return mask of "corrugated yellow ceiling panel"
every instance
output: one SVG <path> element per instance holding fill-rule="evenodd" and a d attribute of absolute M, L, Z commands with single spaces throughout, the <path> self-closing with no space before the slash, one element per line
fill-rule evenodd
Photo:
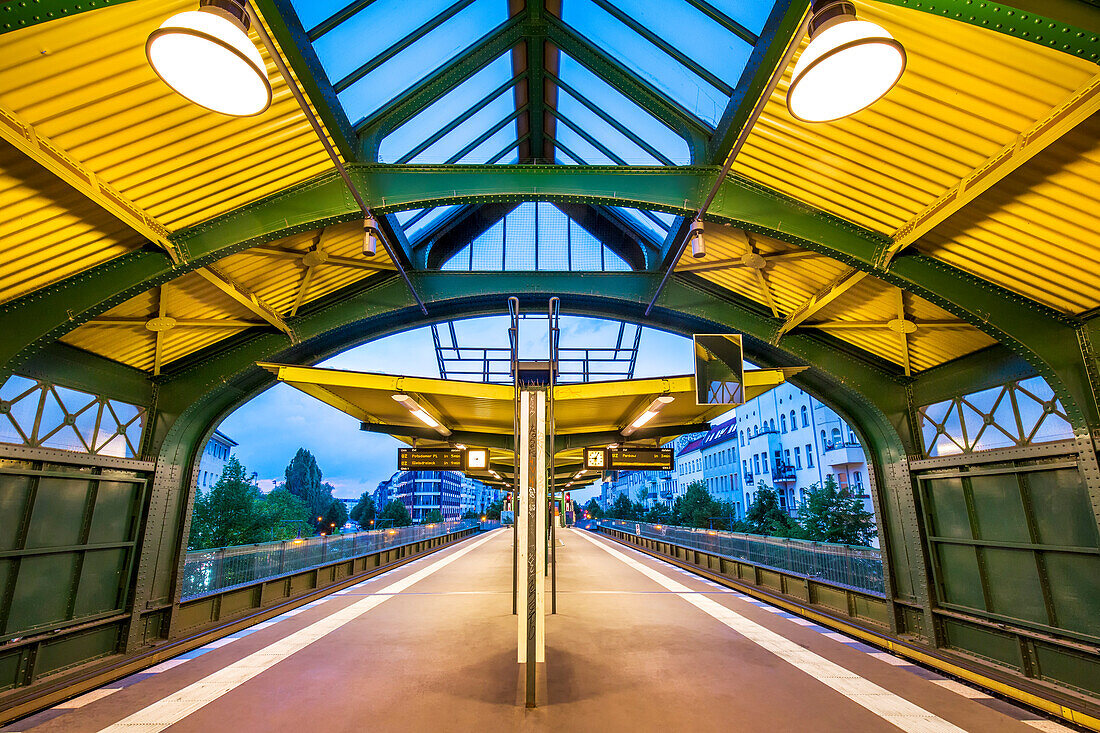
<path fill-rule="evenodd" d="M 262 116 L 234 118 L 206 111 L 174 93 L 154 75 L 145 58 L 144 45 L 148 34 L 173 13 L 194 8 L 194 0 L 173 1 L 142 0 L 92 11 L 7 33 L 0 40 L 0 101 L 170 229 L 177 229 L 205 220 L 326 171 L 333 166 L 264 49 L 274 93 L 273 105 Z"/>
<path fill-rule="evenodd" d="M 162 366 L 194 353 L 204 348 L 236 334 L 245 329 L 244 327 L 214 328 L 197 328 L 177 327 L 163 334 L 165 338 L 163 346 Z"/>
<path fill-rule="evenodd" d="M 818 330 L 877 355 L 902 367 L 905 361 L 901 335 L 884 324 L 899 317 L 898 288 L 872 277 L 866 277 L 834 301 L 816 313 L 805 325 L 819 326 Z M 949 313 L 930 302 L 906 292 L 903 297 L 905 319 L 917 323 L 917 330 L 907 335 L 910 368 L 914 372 L 933 367 L 991 345 L 996 341 L 973 326 L 960 322 Z M 849 326 L 856 324 L 878 324 L 854 329 Z"/>
<path fill-rule="evenodd" d="M 129 251 L 141 244 L 142 238 L 4 141 L 0 141 L 0 223 L 0 303 L 63 279 Z"/>
<path fill-rule="evenodd" d="M 107 324 L 101 325 L 92 323 L 84 325 L 62 336 L 60 340 L 71 345 L 112 359 L 136 368 L 151 371 L 154 363 L 155 335 L 141 324 Z"/>
<path fill-rule="evenodd" d="M 386 269 L 393 267 L 383 250 L 369 260 L 362 255 L 362 222 L 353 222 L 330 227 L 326 230 L 301 233 L 256 249 L 244 251 L 219 260 L 216 269 L 252 292 L 284 317 L 288 316 L 299 290 L 306 268 L 300 258 L 316 245 L 332 256 L 349 259 L 347 263 L 329 262 L 316 266 L 302 304 L 307 303 L 376 273 L 371 264 Z M 144 321 L 158 316 L 162 293 L 167 292 L 165 314 L 173 318 L 212 321 L 230 319 L 264 325 L 261 319 L 196 273 L 188 273 L 167 284 L 134 297 L 103 314 L 103 319 L 134 318 Z M 153 369 L 155 338 L 142 324 L 93 322 L 79 327 L 62 338 L 67 343 L 142 369 Z M 165 333 L 162 345 L 162 366 L 237 333 L 248 325 L 219 326 L 207 323 L 200 326 L 179 324 Z"/>
<path fill-rule="evenodd" d="M 920 239 L 915 247 L 958 267 L 1058 309 L 1075 313 L 1100 306 L 1100 155 L 1100 115 L 1095 114 Z"/>
<path fill-rule="evenodd" d="M 905 8 L 856 0 L 858 15 L 886 27 L 905 47 L 909 65 L 897 87 L 871 107 L 841 121 L 817 124 L 799 123 L 786 110 L 785 99 L 791 68 L 775 91 L 732 168 L 734 172 L 871 229 L 890 235 L 961 179 L 1063 101 L 1096 72 L 1095 65 L 1051 49 L 946 18 Z"/>

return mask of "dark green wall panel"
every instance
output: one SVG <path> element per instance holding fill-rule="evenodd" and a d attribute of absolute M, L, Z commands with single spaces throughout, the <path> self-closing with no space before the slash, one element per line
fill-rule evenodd
<path fill-rule="evenodd" d="M 1087 490 L 1078 471 L 1069 469 L 1032 472 L 1028 478 L 1027 495 L 1034 514 L 1037 531 L 1041 542 L 1052 545 L 1094 547 L 1100 546 L 1097 527 Z"/>

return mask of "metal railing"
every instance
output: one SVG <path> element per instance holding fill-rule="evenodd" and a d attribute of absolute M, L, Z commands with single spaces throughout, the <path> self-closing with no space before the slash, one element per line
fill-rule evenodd
<path fill-rule="evenodd" d="M 873 548 L 704 529 L 652 524 L 627 520 L 601 519 L 598 525 L 643 537 L 672 543 L 712 554 L 868 592 L 885 596 L 881 551 Z"/>
<path fill-rule="evenodd" d="M 468 519 L 405 527 L 272 542 L 195 551 L 186 553 L 182 583 L 181 599 L 186 600 L 209 593 L 313 568 L 326 564 L 449 534 L 478 526 L 480 521 Z"/>

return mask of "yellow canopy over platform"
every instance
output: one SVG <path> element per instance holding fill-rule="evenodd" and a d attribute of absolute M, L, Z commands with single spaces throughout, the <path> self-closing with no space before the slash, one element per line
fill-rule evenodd
<path fill-rule="evenodd" d="M 387 433 L 410 444 L 415 439 L 420 445 L 459 444 L 490 447 L 492 468 L 505 477 L 511 476 L 514 390 L 513 386 L 267 363 L 259 363 L 282 381 L 360 420 L 364 430 Z M 584 447 L 628 441 L 661 444 L 680 434 L 706 429 L 706 423 L 728 411 L 732 405 L 697 405 L 694 375 L 659 378 L 568 384 L 554 386 L 555 458 L 555 484 L 564 485 L 581 466 L 581 451 Z M 744 397 L 747 401 L 781 384 L 804 367 L 744 371 Z M 644 426 L 625 439 L 621 434 L 654 400 L 662 395 L 674 398 Z M 408 397 L 443 427 L 443 431 L 430 427 L 394 396 Z M 574 482 L 575 488 L 586 482 L 583 478 Z"/>

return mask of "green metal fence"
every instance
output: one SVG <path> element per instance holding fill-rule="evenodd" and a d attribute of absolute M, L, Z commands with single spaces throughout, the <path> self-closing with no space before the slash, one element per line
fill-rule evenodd
<path fill-rule="evenodd" d="M 603 519 L 598 521 L 598 525 L 648 538 L 677 544 L 689 548 L 761 566 L 768 567 L 856 589 L 885 597 L 881 551 L 875 548 L 837 544 L 655 524 L 626 520 Z"/>
<path fill-rule="evenodd" d="M 480 525 L 477 520 L 469 519 L 415 526 L 255 544 L 187 552 L 182 581 L 181 599 L 186 600 L 209 593 L 324 565 L 329 563 L 449 534 Z"/>

